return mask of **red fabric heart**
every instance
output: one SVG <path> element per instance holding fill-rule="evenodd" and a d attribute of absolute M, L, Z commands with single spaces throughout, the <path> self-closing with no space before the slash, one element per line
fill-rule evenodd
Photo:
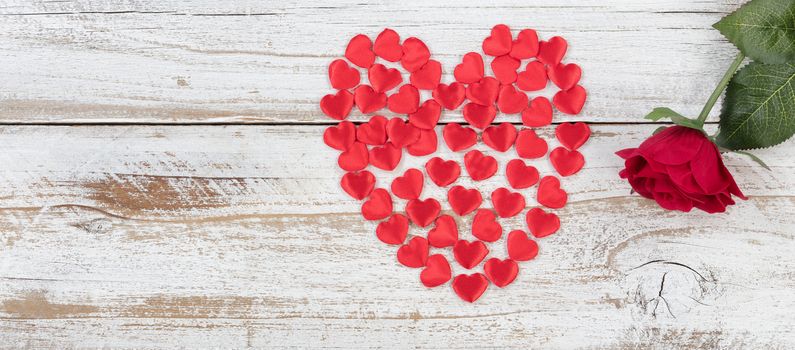
<path fill-rule="evenodd" d="M 387 244 L 396 245 L 403 244 L 407 236 L 409 225 L 408 220 L 403 214 L 393 214 L 389 220 L 379 223 L 376 229 L 376 235 L 379 240 Z"/>
<path fill-rule="evenodd" d="M 484 106 L 490 106 L 495 103 L 499 92 L 499 88 L 500 84 L 498 80 L 492 77 L 485 77 L 478 82 L 469 84 L 466 89 L 466 97 L 472 102 Z"/>
<path fill-rule="evenodd" d="M 386 94 L 377 92 L 368 85 L 359 85 L 354 91 L 354 101 L 361 113 L 368 114 L 379 110 L 386 106 L 387 100 Z"/>
<path fill-rule="evenodd" d="M 458 296 L 463 300 L 472 303 L 479 299 L 488 287 L 489 283 L 485 276 L 479 272 L 471 275 L 460 274 L 455 277 L 452 284 L 453 289 Z"/>
<path fill-rule="evenodd" d="M 517 70 L 521 65 L 520 61 L 508 55 L 500 56 L 492 60 L 491 67 L 495 77 L 501 84 L 511 84 L 517 80 Z"/>
<path fill-rule="evenodd" d="M 453 246 L 453 252 L 455 260 L 463 267 L 466 269 L 471 269 L 475 267 L 488 255 L 489 251 L 483 242 L 479 241 L 470 242 L 465 240 L 460 240 Z"/>
<path fill-rule="evenodd" d="M 415 156 L 423 156 L 431 154 L 436 152 L 438 143 L 436 132 L 433 130 L 420 130 L 420 136 L 418 140 L 407 147 L 407 151 L 410 155 Z"/>
<path fill-rule="evenodd" d="M 416 236 L 410 239 L 408 243 L 400 247 L 397 252 L 397 260 L 405 266 L 413 268 L 419 268 L 425 266 L 428 257 L 429 249 L 427 241 L 425 238 Z"/>
<path fill-rule="evenodd" d="M 449 110 L 455 110 L 462 104 L 465 98 L 465 85 L 455 82 L 448 85 L 442 84 L 437 85 L 432 94 L 433 97 L 440 105 Z"/>
<path fill-rule="evenodd" d="M 369 155 L 367 146 L 359 142 L 354 142 L 348 150 L 341 152 L 338 158 L 338 164 L 340 168 L 346 171 L 356 171 L 364 169 L 369 164 Z"/>
<path fill-rule="evenodd" d="M 514 281 L 518 273 L 518 264 L 514 261 L 510 259 L 501 260 L 497 258 L 491 258 L 484 264 L 484 271 L 489 280 L 498 287 L 502 288 L 508 285 Z"/>
<path fill-rule="evenodd" d="M 553 114 L 551 102 L 546 97 L 540 96 L 535 98 L 530 102 L 530 106 L 522 112 L 522 122 L 525 126 L 532 127 L 540 127 L 548 125 L 551 123 Z"/>
<path fill-rule="evenodd" d="M 387 139 L 386 130 L 387 120 L 385 117 L 376 115 L 376 116 L 371 117 L 369 121 L 360 125 L 356 130 L 356 139 L 364 144 L 373 145 L 381 145 L 385 144 Z"/>
<path fill-rule="evenodd" d="M 444 187 L 456 181 L 460 174 L 460 166 L 454 160 L 445 161 L 438 157 L 434 157 L 427 162 L 425 166 L 426 172 L 431 180 L 439 187 Z"/>
<path fill-rule="evenodd" d="M 538 137 L 535 131 L 531 129 L 524 129 L 519 131 L 516 142 L 516 150 L 519 157 L 529 159 L 539 158 L 546 154 L 548 150 L 547 142 L 543 139 Z"/>
<path fill-rule="evenodd" d="M 549 67 L 548 72 L 549 79 L 562 90 L 568 90 L 578 83 L 581 77 L 581 68 L 575 64 L 566 64 L 561 63 Z"/>
<path fill-rule="evenodd" d="M 546 70 L 543 63 L 536 61 L 532 61 L 527 64 L 525 71 L 518 73 L 517 78 L 517 84 L 518 88 L 524 91 L 535 91 L 544 89 L 547 85 L 548 79 Z"/>
<path fill-rule="evenodd" d="M 373 189 L 375 184 L 375 177 L 371 172 L 364 170 L 366 171 L 354 172 L 348 172 L 343 175 L 340 184 L 344 191 L 350 195 L 353 199 L 361 200 L 367 197 Z"/>
<path fill-rule="evenodd" d="M 491 124 L 496 116 L 496 110 L 493 105 L 485 106 L 474 103 L 469 103 L 464 106 L 463 113 L 464 119 L 469 123 L 478 128 L 483 129 Z"/>
<path fill-rule="evenodd" d="M 440 62 L 433 60 L 429 60 L 425 65 L 410 74 L 410 83 L 419 89 L 430 90 L 434 89 L 439 83 L 441 79 L 442 68 Z"/>
<path fill-rule="evenodd" d="M 590 136 L 590 129 L 588 125 L 582 122 L 578 122 L 576 123 L 563 123 L 557 126 L 555 132 L 556 137 L 562 145 L 570 150 L 576 150 L 588 140 Z"/>
<path fill-rule="evenodd" d="M 414 199 L 409 201 L 406 206 L 406 213 L 412 223 L 420 227 L 425 227 L 431 224 L 439 215 L 441 209 L 440 204 L 438 201 L 432 198 L 429 198 L 424 200 Z"/>
<path fill-rule="evenodd" d="M 401 66 L 409 72 L 413 72 L 419 69 L 427 63 L 430 57 L 430 52 L 427 46 L 419 38 L 411 37 L 405 40 L 403 44 L 403 55 L 401 58 Z"/>
<path fill-rule="evenodd" d="M 434 129 L 437 124 L 441 114 L 441 106 L 434 100 L 427 100 L 420 106 L 416 112 L 409 114 L 409 119 L 410 123 L 418 128 L 430 130 Z"/>
<path fill-rule="evenodd" d="M 351 89 L 360 83 L 360 73 L 356 68 L 350 67 L 346 61 L 341 59 L 336 59 L 329 65 L 328 72 L 329 80 L 332 87 L 336 89 Z"/>
<path fill-rule="evenodd" d="M 366 35 L 358 34 L 350 40 L 345 51 L 345 57 L 354 64 L 363 68 L 369 68 L 374 62 L 375 58 L 375 54 L 372 50 L 372 41 Z"/>
<path fill-rule="evenodd" d="M 453 187 L 448 190 L 448 201 L 453 211 L 460 216 L 464 216 L 479 208 L 482 202 L 482 197 L 480 192 L 476 189 L 467 189 L 459 185 Z"/>
<path fill-rule="evenodd" d="M 512 188 L 517 189 L 522 189 L 532 187 L 539 179 L 539 173 L 535 167 L 526 165 L 521 159 L 514 159 L 509 161 L 506 168 L 506 176 L 508 181 Z"/>
<path fill-rule="evenodd" d="M 454 152 L 464 150 L 474 145 L 477 141 L 477 134 L 473 129 L 462 126 L 456 123 L 449 123 L 443 129 L 443 137 L 449 149 Z"/>
<path fill-rule="evenodd" d="M 479 209 L 474 216 L 472 224 L 472 234 L 477 238 L 483 241 L 490 242 L 497 241 L 502 235 L 502 227 L 496 219 L 496 215 L 491 210 L 485 209 Z"/>
<path fill-rule="evenodd" d="M 388 121 L 386 128 L 386 132 L 389 140 L 396 148 L 402 148 L 417 141 L 420 135 L 420 129 L 400 118 L 393 118 Z"/>
<path fill-rule="evenodd" d="M 412 168 L 407 170 L 406 170 L 402 176 L 397 177 L 392 181 L 391 186 L 392 193 L 399 198 L 409 200 L 414 199 L 418 199 L 422 192 L 424 181 L 423 173 L 417 169 Z"/>
<path fill-rule="evenodd" d="M 425 268 L 420 274 L 420 280 L 426 287 L 431 288 L 444 284 L 451 279 L 451 275 L 452 273 L 450 265 L 445 257 L 439 253 L 428 257 Z"/>
<path fill-rule="evenodd" d="M 491 195 L 491 199 L 494 209 L 501 218 L 507 218 L 515 216 L 525 208 L 525 200 L 523 195 L 517 192 L 515 193 L 503 187 L 501 187 L 493 191 Z"/>
<path fill-rule="evenodd" d="M 543 63 L 549 65 L 556 65 L 562 60 L 567 50 L 567 44 L 566 40 L 556 35 L 549 40 L 540 42 L 538 56 L 537 54 L 537 59 Z"/>
<path fill-rule="evenodd" d="M 479 181 L 487 179 L 494 175 L 497 169 L 497 160 L 493 157 L 484 155 L 483 153 L 478 150 L 471 150 L 465 155 L 464 160 L 465 167 L 470 177 L 475 181 Z"/>
<path fill-rule="evenodd" d="M 438 248 L 443 248 L 453 246 L 458 240 L 458 231 L 456 223 L 453 217 L 448 215 L 440 215 L 435 221 L 435 227 L 428 232 L 428 240 L 431 246 Z"/>
<path fill-rule="evenodd" d="M 484 65 L 482 57 L 480 54 L 474 52 L 465 53 L 461 64 L 457 65 L 454 70 L 454 76 L 457 82 L 464 83 L 466 84 L 479 82 L 484 76 Z"/>
<path fill-rule="evenodd" d="M 531 29 L 525 29 L 520 31 L 513 43 L 510 53 L 511 56 L 517 59 L 526 59 L 537 56 L 539 46 L 538 37 L 536 31 Z"/>
<path fill-rule="evenodd" d="M 361 210 L 363 217 L 367 220 L 381 220 L 387 218 L 392 213 L 393 207 L 391 196 L 387 190 L 380 188 L 378 188 L 372 191 L 367 201 L 362 204 Z"/>
<path fill-rule="evenodd" d="M 391 112 L 402 114 L 407 114 L 416 112 L 419 105 L 419 98 L 420 98 L 418 90 L 412 85 L 407 84 L 402 86 L 401 86 L 397 93 L 390 95 L 388 99 L 388 107 Z"/>
<path fill-rule="evenodd" d="M 586 90 L 581 85 L 576 85 L 569 90 L 560 91 L 555 94 L 553 98 L 553 102 L 556 108 L 560 111 L 567 114 L 574 115 L 578 114 L 582 109 L 587 96 Z"/>
<path fill-rule="evenodd" d="M 507 55 L 512 50 L 512 36 L 510 28 L 503 24 L 497 24 L 491 30 L 491 35 L 484 40 L 482 45 L 482 49 L 485 54 L 492 56 L 498 56 Z"/>
<path fill-rule="evenodd" d="M 538 238 L 542 238 L 550 235 L 556 232 L 560 226 L 560 221 L 558 216 L 553 213 L 546 213 L 543 209 L 537 208 L 532 208 L 526 215 L 526 221 L 528 228 L 533 235 Z"/>
<path fill-rule="evenodd" d="M 341 90 L 334 94 L 328 94 L 323 97 L 320 102 L 320 107 L 323 113 L 329 117 L 334 119 L 341 120 L 345 119 L 349 114 L 354 103 L 354 97 L 348 90 Z"/>
<path fill-rule="evenodd" d="M 580 171 L 584 165 L 584 158 L 582 154 L 576 150 L 570 151 L 563 147 L 558 147 L 550 153 L 550 162 L 558 173 L 562 176 L 570 176 Z"/>
<path fill-rule="evenodd" d="M 500 152 L 504 152 L 508 150 L 513 146 L 517 136 L 516 128 L 510 123 L 505 122 L 500 124 L 499 126 L 490 126 L 485 129 L 482 134 L 482 138 L 484 143 L 493 149 Z"/>
<path fill-rule="evenodd" d="M 391 62 L 396 62 L 400 60 L 403 54 L 403 49 L 400 40 L 400 36 L 394 30 L 386 28 L 376 38 L 373 49 L 374 53 L 379 57 Z"/>
<path fill-rule="evenodd" d="M 497 104 L 501 112 L 507 114 L 514 114 L 519 113 L 528 108 L 528 96 L 523 92 L 516 90 L 513 85 L 503 85 L 500 89 Z"/>
<path fill-rule="evenodd" d="M 517 261 L 526 261 L 531 260 L 537 256 L 539 248 L 537 243 L 529 238 L 525 232 L 520 230 L 515 230 L 510 232 L 507 239 L 507 250 L 510 258 Z"/>
<path fill-rule="evenodd" d="M 356 127 L 351 121 L 342 121 L 336 126 L 330 126 L 325 129 L 323 136 L 324 143 L 330 147 L 342 151 L 347 150 L 354 142 L 356 138 Z"/>
<path fill-rule="evenodd" d="M 564 190 L 560 188 L 560 182 L 555 176 L 545 176 L 540 180 L 537 195 L 537 201 L 541 204 L 549 208 L 558 209 L 564 207 L 567 201 L 567 194 Z"/>
<path fill-rule="evenodd" d="M 388 68 L 381 64 L 373 64 L 368 70 L 368 79 L 373 89 L 377 92 L 386 92 L 400 85 L 404 81 L 399 70 L 392 68 Z"/>
<path fill-rule="evenodd" d="M 384 146 L 377 146 L 370 149 L 369 156 L 370 164 L 377 168 L 390 171 L 396 168 L 400 161 L 401 160 L 402 152 L 401 148 L 397 147 L 391 142 L 387 142 Z"/>

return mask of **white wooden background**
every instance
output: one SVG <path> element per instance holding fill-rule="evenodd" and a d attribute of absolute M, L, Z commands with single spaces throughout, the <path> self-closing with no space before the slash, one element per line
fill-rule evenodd
<path fill-rule="evenodd" d="M 687 114 L 696 114 L 736 52 L 710 25 L 739 6 L 740 1 L 647 0 L 471 1 L 307 1 L 5 0 L 0 3 L 0 325 L 0 348 L 249 348 L 662 349 L 790 349 L 795 347 L 795 159 L 795 141 L 756 153 L 774 168 L 770 173 L 743 157 L 727 154 L 727 164 L 750 199 L 720 215 L 669 213 L 629 192 L 628 185 L 616 177 L 622 162 L 612 152 L 641 143 L 658 125 L 638 123 L 653 106 L 668 106 Z M 326 64 L 342 53 L 349 37 L 360 32 L 375 36 L 384 26 L 423 39 L 448 73 L 465 52 L 479 49 L 480 41 L 496 23 L 566 36 L 571 45 L 568 57 L 582 66 L 590 98 L 582 115 L 555 119 L 591 121 L 594 136 L 582 150 L 588 162 L 581 173 L 563 181 L 571 202 L 561 213 L 563 229 L 541 242 L 541 255 L 523 268 L 516 282 L 504 290 L 490 289 L 477 304 L 464 304 L 446 287 L 427 290 L 418 282 L 418 271 L 398 266 L 392 249 L 375 240 L 374 224 L 361 221 L 358 204 L 340 191 L 334 152 L 323 145 L 320 137 L 327 122 L 316 103 L 327 91 Z M 442 122 L 461 119 L 450 112 Z M 541 133 L 553 139 L 551 126 Z"/>

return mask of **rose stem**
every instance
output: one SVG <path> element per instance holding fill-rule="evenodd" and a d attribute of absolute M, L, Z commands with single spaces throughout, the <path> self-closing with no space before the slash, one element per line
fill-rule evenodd
<path fill-rule="evenodd" d="M 709 98 L 698 117 L 698 121 L 703 125 L 705 121 L 717 100 L 725 89 L 733 76 L 746 56 L 741 51 L 736 57 Z"/>

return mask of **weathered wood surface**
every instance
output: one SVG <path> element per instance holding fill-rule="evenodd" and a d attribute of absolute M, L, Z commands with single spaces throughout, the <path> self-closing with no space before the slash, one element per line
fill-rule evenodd
<path fill-rule="evenodd" d="M 427 291 L 418 281 L 418 271 L 398 266 L 393 248 L 376 241 L 373 223 L 361 221 L 357 202 L 349 199 L 337 186 L 341 172 L 335 167 L 334 152 L 321 145 L 322 126 L 11 126 L 0 128 L 1 156 L 0 199 L 0 348 L 245 348 L 466 348 L 525 349 L 748 348 L 787 349 L 795 346 L 793 254 L 795 247 L 795 163 L 790 156 L 795 142 L 758 152 L 775 170 L 770 173 L 742 156 L 727 155 L 727 163 L 750 198 L 721 215 L 669 213 L 629 192 L 629 186 L 616 177 L 622 162 L 611 152 L 637 144 L 654 129 L 653 125 L 595 125 L 593 137 L 583 149 L 588 164 L 580 174 L 563 180 L 572 202 L 560 212 L 565 224 L 559 233 L 540 241 L 541 253 L 536 260 L 523 264 L 519 279 L 505 290 L 491 289 L 473 306 L 458 300 L 448 286 Z M 422 159 L 406 158 L 400 167 L 422 164 Z M 521 227 L 521 220 L 506 220 L 505 226 Z M 498 175 L 482 187 L 497 187 Z M 541 169 L 550 169 L 542 160 L 535 162 Z"/>

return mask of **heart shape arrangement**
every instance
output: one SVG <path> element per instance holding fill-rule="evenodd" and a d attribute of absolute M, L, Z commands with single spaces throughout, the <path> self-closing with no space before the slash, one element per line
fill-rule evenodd
<path fill-rule="evenodd" d="M 386 29 L 373 40 L 361 33 L 350 40 L 343 58 L 329 64 L 328 75 L 332 87 L 338 91 L 321 98 L 320 108 L 328 117 L 342 121 L 326 129 L 322 138 L 327 145 L 339 151 L 338 166 L 345 171 L 340 182 L 342 189 L 354 199 L 362 200 L 361 213 L 365 220 L 379 221 L 374 235 L 385 244 L 397 246 L 396 260 L 404 266 L 420 269 L 420 282 L 431 289 L 451 281 L 454 292 L 464 301 L 475 302 L 492 284 L 502 289 L 517 279 L 520 262 L 535 259 L 539 248 L 536 240 L 554 234 L 560 228 L 560 218 L 551 210 L 565 207 L 567 195 L 556 175 L 540 176 L 539 171 L 523 159 L 539 159 L 548 154 L 552 166 L 561 178 L 573 175 L 584 166 L 584 156 L 577 150 L 590 138 L 590 128 L 584 123 L 562 123 L 555 128 L 555 135 L 561 146 L 548 152 L 548 142 L 537 135 L 534 129 L 551 125 L 554 109 L 566 114 L 579 114 L 586 100 L 586 91 L 579 83 L 582 71 L 578 65 L 561 62 L 567 50 L 567 41 L 557 36 L 540 42 L 535 30 L 523 29 L 514 38 L 509 27 L 497 24 L 482 44 L 483 53 L 492 57 L 490 65 L 492 76 L 487 74 L 482 54 L 469 52 L 453 70 L 454 82 L 441 84 L 442 65 L 431 58 L 430 50 L 421 40 L 412 37 L 402 41 L 395 31 Z M 451 151 L 464 153 L 463 163 L 439 157 L 431 157 L 422 169 L 411 168 L 394 178 L 390 184 L 379 184 L 369 166 L 389 172 L 396 170 L 405 152 L 414 157 L 432 156 L 438 149 L 437 125 L 443 111 L 460 109 L 468 125 L 449 123 L 440 129 L 444 142 Z M 476 182 L 491 179 L 504 165 L 506 185 L 493 191 L 489 198 L 493 209 L 483 208 L 485 198 L 478 188 L 467 188 L 457 183 L 464 175 Z M 506 236 L 500 220 L 520 215 L 527 207 L 523 192 L 537 185 L 535 192 L 537 202 L 548 210 L 536 206 L 525 213 L 526 227 L 533 239 L 522 229 L 511 230 Z M 446 200 L 452 212 L 443 214 L 440 199 L 422 197 L 427 177 L 434 185 L 447 190 Z M 502 165 L 493 157 L 473 148 L 480 140 L 494 152 L 506 152 L 514 147 L 518 157 Z M 483 272 L 453 274 L 451 263 L 444 254 L 431 254 L 431 250 L 451 249 L 454 261 L 466 271 L 482 265 Z M 513 123 L 492 124 L 498 113 L 518 116 L 524 128 L 519 131 Z M 364 115 L 372 115 L 369 120 L 358 125 L 346 120 L 354 106 Z M 467 240 L 455 217 L 471 216 L 471 239 Z M 529 97 L 528 93 L 547 89 L 550 80 L 557 89 L 551 101 L 545 96 Z M 489 257 L 493 244 L 506 244 L 507 258 Z M 410 226 L 428 233 L 409 237 Z M 376 114 L 385 109 L 398 116 L 388 118 Z M 398 200 L 406 202 L 402 213 L 395 210 Z M 369 84 L 361 82 L 366 75 Z"/>

